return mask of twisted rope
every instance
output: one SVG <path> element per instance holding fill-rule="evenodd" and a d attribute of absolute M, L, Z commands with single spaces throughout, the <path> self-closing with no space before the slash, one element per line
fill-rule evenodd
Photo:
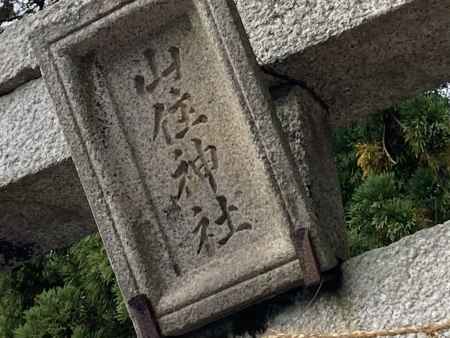
<path fill-rule="evenodd" d="M 450 321 L 434 324 L 429 324 L 421 326 L 409 326 L 393 329 L 370 331 L 357 331 L 339 334 L 340 333 L 324 334 L 287 334 L 274 332 L 264 336 L 263 338 L 365 338 L 388 337 L 411 334 L 423 333 L 430 337 L 436 336 L 440 332 L 450 330 Z"/>

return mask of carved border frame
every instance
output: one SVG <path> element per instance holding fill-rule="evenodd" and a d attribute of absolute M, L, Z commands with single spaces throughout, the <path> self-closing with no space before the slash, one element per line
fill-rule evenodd
<path fill-rule="evenodd" d="M 312 238 L 319 231 L 301 180 L 289 149 L 273 122 L 274 112 L 270 102 L 268 91 L 263 86 L 255 59 L 236 9 L 232 0 L 179 0 L 192 1 L 204 16 L 205 24 L 213 31 L 227 69 L 231 75 L 233 84 L 241 106 L 246 113 L 265 163 L 266 171 L 270 174 L 274 188 L 290 221 L 290 229 L 295 229 L 300 224 L 311 230 Z M 37 33 L 32 36 L 32 42 L 40 63 L 49 91 L 56 106 L 59 119 L 71 149 L 74 160 L 92 209 L 104 215 L 110 214 L 109 208 L 103 196 L 103 190 L 97 177 L 75 116 L 75 110 L 65 88 L 66 84 L 63 79 L 52 47 L 58 42 L 101 20 L 107 20 L 111 16 L 129 7 L 161 2 L 162 0 L 101 0 L 89 2 L 76 13 L 68 13 L 62 21 L 44 21 Z M 244 307 L 259 299 L 268 297 L 303 283 L 301 268 L 297 256 L 293 252 L 292 259 L 271 270 L 238 283 L 212 295 L 205 297 L 174 312 L 163 315 L 157 320 L 163 334 L 180 334 L 203 325 L 212 319 L 208 304 L 216 304 L 220 301 L 222 310 L 213 317 L 225 316 L 230 308 Z M 97 220 L 102 237 L 106 245 L 110 259 L 115 271 L 129 271 L 116 277 L 127 300 L 141 294 L 139 287 L 112 218 L 108 221 L 103 218 Z M 334 265 L 334 253 L 317 258 L 326 266 Z M 236 289 L 247 289 L 244 299 L 236 299 L 233 295 Z M 259 283 L 267 287 L 255 290 L 250 286 Z M 188 314 L 192 312 L 196 313 L 195 320 Z M 327 247 L 327 243 L 319 243 L 314 244 Z M 276 284 L 272 281 L 276 274 Z M 80 163 L 88 163 L 87 167 Z"/>

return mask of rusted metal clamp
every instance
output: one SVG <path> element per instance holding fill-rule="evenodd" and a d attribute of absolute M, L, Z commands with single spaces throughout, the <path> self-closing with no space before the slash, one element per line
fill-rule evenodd
<path fill-rule="evenodd" d="M 299 227 L 294 230 L 293 236 L 293 240 L 294 244 L 301 267 L 303 275 L 304 281 L 304 285 L 307 287 L 316 285 L 320 283 L 321 279 L 321 272 L 320 268 L 311 240 L 310 234 L 308 229 L 304 227 Z"/>
<path fill-rule="evenodd" d="M 141 294 L 129 300 L 128 303 L 130 313 L 135 320 L 137 335 L 138 338 L 162 338 L 155 318 L 152 309 L 150 302 L 146 295 Z"/>

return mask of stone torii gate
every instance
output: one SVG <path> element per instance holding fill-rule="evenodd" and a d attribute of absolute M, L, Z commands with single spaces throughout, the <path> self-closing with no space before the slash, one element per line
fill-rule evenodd
<path fill-rule="evenodd" d="M 446 14 L 450 8 L 450 1 L 318 1 L 300 4 L 289 1 L 237 1 L 238 8 L 259 63 L 278 73 L 306 84 L 312 91 L 297 89 L 290 93 L 274 93 L 274 104 L 284 129 L 290 137 L 291 147 L 295 147 L 295 139 L 305 122 L 288 113 L 293 111 L 310 112 L 326 115 L 332 126 L 342 125 L 388 106 L 419 91 L 435 87 L 448 79 L 449 20 Z M 54 113 L 51 101 L 40 77 L 39 65 L 31 51 L 28 40 L 29 34 L 40 22 L 58 22 L 62 18 L 85 19 L 92 15 L 92 0 L 57 4 L 38 16 L 26 19 L 1 35 L 0 113 L 0 164 L 0 264 L 5 269 L 51 249 L 66 246 L 95 230 L 91 213 Z M 306 161 L 311 168 L 317 162 L 327 163 L 312 177 L 322 187 L 333 183 L 327 195 L 320 189 L 312 193 L 320 211 L 335 206 L 340 202 L 334 172 L 328 172 L 331 155 L 327 146 L 314 144 L 318 139 L 310 139 L 305 152 L 317 156 Z M 340 208 L 336 207 L 336 213 L 320 220 L 324 224 L 331 224 L 332 229 L 339 225 Z M 113 6 L 128 1 L 111 1 L 108 6 Z M 328 134 L 325 128 L 320 136 L 326 140 Z M 266 86 L 279 84 L 271 78 Z"/>

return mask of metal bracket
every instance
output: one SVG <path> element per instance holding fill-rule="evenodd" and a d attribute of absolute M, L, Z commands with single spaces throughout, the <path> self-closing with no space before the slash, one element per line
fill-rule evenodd
<path fill-rule="evenodd" d="M 141 294 L 129 300 L 128 303 L 130 314 L 135 321 L 137 337 L 140 338 L 163 338 L 160 334 L 158 326 L 154 315 L 152 309 L 151 305 L 146 295 Z"/>
<path fill-rule="evenodd" d="M 321 273 L 319 264 L 316 256 L 314 250 L 311 240 L 310 236 L 309 229 L 303 227 L 299 227 L 294 230 L 294 244 L 303 273 L 304 283 L 305 287 L 313 286 L 319 284 L 321 280 Z"/>

